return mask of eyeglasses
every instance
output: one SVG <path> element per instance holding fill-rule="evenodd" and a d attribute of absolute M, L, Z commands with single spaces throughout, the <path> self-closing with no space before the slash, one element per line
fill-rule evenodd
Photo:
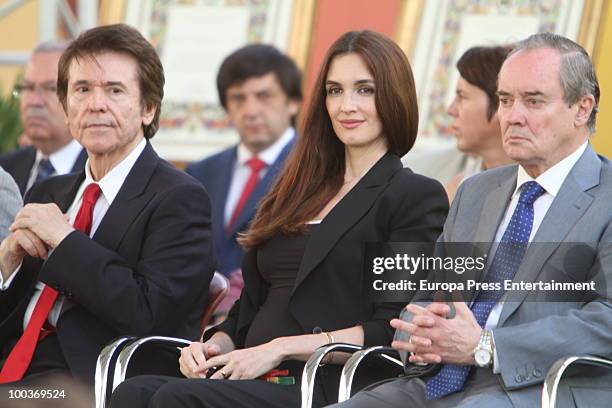
<path fill-rule="evenodd" d="M 56 95 L 57 91 L 57 85 L 52 82 L 40 83 L 42 84 L 29 83 L 15 84 L 13 91 L 13 97 L 20 97 L 26 95 L 30 93 L 34 93 L 38 92 L 41 96 L 45 97 L 49 97 L 52 95 Z"/>

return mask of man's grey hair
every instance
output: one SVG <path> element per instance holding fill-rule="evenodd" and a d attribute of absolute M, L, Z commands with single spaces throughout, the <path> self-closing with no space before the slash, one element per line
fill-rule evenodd
<path fill-rule="evenodd" d="M 48 52 L 58 52 L 63 53 L 70 44 L 70 41 L 63 41 L 59 42 L 55 41 L 53 42 L 45 42 L 41 43 L 33 50 L 32 54 Z"/>
<path fill-rule="evenodd" d="M 583 97 L 587 95 L 592 95 L 595 101 L 593 109 L 587 123 L 588 128 L 591 134 L 595 132 L 596 117 L 598 110 L 600 94 L 600 89 L 593 64 L 588 54 L 583 47 L 571 40 L 558 34 L 550 33 L 539 33 L 530 36 L 526 39 L 515 44 L 513 49 L 507 58 L 521 51 L 542 48 L 548 48 L 553 49 L 559 52 L 561 56 L 560 77 L 560 82 L 564 92 L 564 101 L 570 105 L 576 103 Z"/>

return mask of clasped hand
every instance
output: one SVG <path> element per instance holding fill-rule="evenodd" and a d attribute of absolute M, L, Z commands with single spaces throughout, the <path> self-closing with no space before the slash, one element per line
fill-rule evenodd
<path fill-rule="evenodd" d="M 482 329 L 477 322 L 472 312 L 464 302 L 453 302 L 456 313 L 452 319 L 446 319 L 452 309 L 445 303 L 433 302 L 426 307 L 422 307 L 415 304 L 409 304 L 405 309 L 413 315 L 412 321 L 408 322 L 398 319 L 391 320 L 391 326 L 410 335 L 410 341 L 394 341 L 392 345 L 395 349 L 412 353 L 408 360 L 414 363 L 444 363 L 468 365 L 475 364 L 473 356 L 474 350 L 478 344 Z"/>
<path fill-rule="evenodd" d="M 46 259 L 49 250 L 57 247 L 62 240 L 75 229 L 69 224 L 67 215 L 63 214 L 56 204 L 27 204 L 19 212 L 10 228 L 11 234 L 6 240 L 12 240 L 7 243 L 9 252 L 14 256 L 21 256 L 21 258 L 27 254 L 34 257 Z"/>
<path fill-rule="evenodd" d="M 205 343 L 195 342 L 181 350 L 181 355 L 179 361 L 181 372 L 188 378 L 206 378 L 206 373 L 210 368 L 223 366 L 209 378 L 237 380 L 242 379 L 255 379 L 278 366 L 282 361 L 281 348 L 273 341 L 251 348 L 235 350 L 221 355 L 219 346 L 213 343 Z"/>

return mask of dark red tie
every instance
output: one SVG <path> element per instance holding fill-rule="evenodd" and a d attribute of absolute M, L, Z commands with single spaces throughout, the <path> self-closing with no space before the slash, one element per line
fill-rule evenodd
<path fill-rule="evenodd" d="M 234 224 L 242 212 L 247 201 L 257 185 L 259 181 L 259 174 L 263 168 L 265 168 L 266 164 L 265 162 L 254 156 L 245 163 L 251 168 L 251 173 L 247 181 L 237 204 L 235 207 L 229 222 L 227 225 L 227 232 L 231 231 Z"/>
<path fill-rule="evenodd" d="M 46 285 L 44 285 L 41 295 L 36 304 L 31 317 L 22 335 L 12 350 L 2 368 L 0 375 L 0 384 L 17 381 L 22 379 L 30 364 L 33 357 L 37 342 L 45 337 L 44 333 L 48 334 L 48 331 L 43 330 L 43 326 L 53 306 L 58 295 L 56 290 Z M 101 190 L 98 184 L 90 183 L 86 188 L 83 194 L 82 203 L 75 220 L 73 226 L 78 230 L 89 235 L 91 228 L 93 211 L 95 204 L 100 196 Z"/>

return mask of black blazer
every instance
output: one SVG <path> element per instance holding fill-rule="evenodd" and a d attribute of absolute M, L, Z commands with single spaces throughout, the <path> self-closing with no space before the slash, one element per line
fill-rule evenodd
<path fill-rule="evenodd" d="M 389 324 L 390 319 L 398 316 L 404 304 L 378 303 L 366 303 L 362 291 L 364 242 L 434 242 L 440 234 L 448 211 L 448 202 L 446 194 L 440 183 L 403 168 L 400 159 L 392 154 L 387 154 L 377 162 L 357 184 L 332 210 L 313 232 L 306 248 L 288 306 L 291 314 L 302 327 L 304 334 L 337 330 L 359 325 L 363 326 L 365 346 L 390 345 L 394 331 Z M 223 331 L 232 338 L 237 348 L 243 347 L 249 327 L 266 297 L 267 285 L 257 268 L 257 248 L 247 251 L 243 261 L 244 288 L 240 298 L 231 309 L 227 320 L 206 333 L 206 340 L 216 331 Z M 334 375 L 324 376 L 325 394 L 330 395 L 337 391 L 339 368 Z"/>
<path fill-rule="evenodd" d="M 13 178 L 19 187 L 22 196 L 25 196 L 27 184 L 36 158 L 36 148 L 31 146 L 25 148 L 16 150 L 11 152 L 0 155 L 0 166 L 4 168 Z M 83 171 L 88 156 L 85 149 L 82 149 L 71 169 L 71 172 Z"/>
<path fill-rule="evenodd" d="M 10 287 L 0 294 L 0 359 L 6 357 L 21 334 L 24 314 L 38 280 L 56 289 L 70 301 L 68 307 L 64 306 L 57 325 L 57 336 L 65 358 L 74 376 L 93 383 L 96 358 L 105 345 L 120 335 L 167 335 L 196 339 L 199 334 L 199 319 L 205 303 L 215 264 L 210 215 L 210 202 L 206 192 L 198 182 L 158 157 L 151 145 L 147 144 L 122 186 L 92 239 L 78 231 L 71 232 L 55 249 L 46 262 L 27 256 Z M 76 193 L 85 176 L 84 172 L 50 178 L 31 189 L 25 202 L 55 203 L 65 212 L 73 201 Z"/>

